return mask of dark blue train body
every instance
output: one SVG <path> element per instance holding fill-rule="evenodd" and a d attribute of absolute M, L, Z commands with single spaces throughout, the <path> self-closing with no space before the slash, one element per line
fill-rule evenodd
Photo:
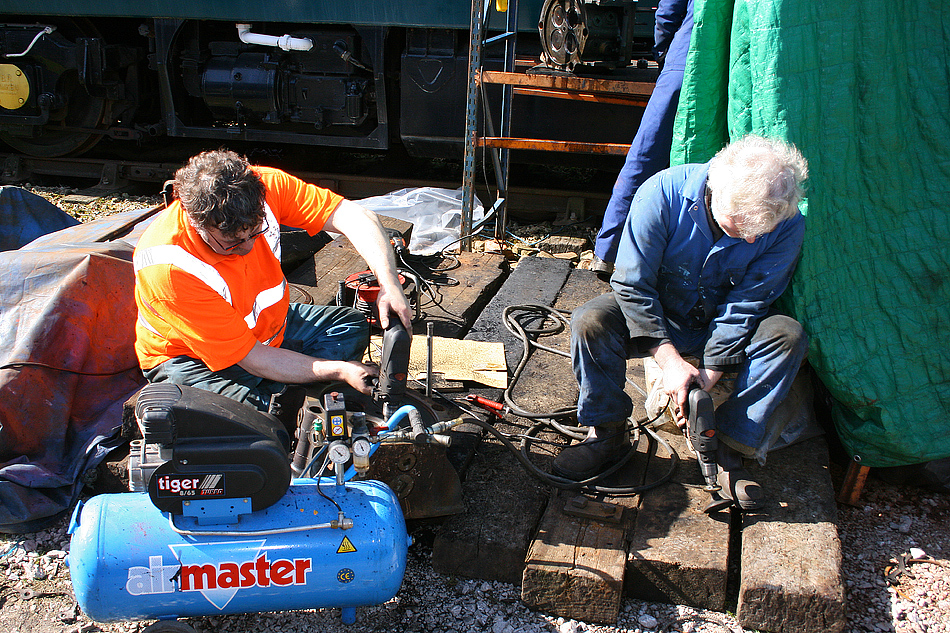
<path fill-rule="evenodd" d="M 205 0 L 201 2 L 105 0 L 0 0 L 0 139 L 19 152 L 48 157 L 83 153 L 104 136 L 132 141 L 161 136 L 318 145 L 383 150 L 401 142 L 414 155 L 461 156 L 472 4 L 467 0 L 419 0 L 413 3 L 378 0 L 315 0 L 265 3 L 259 0 Z M 600 106 L 594 116 L 585 104 L 527 97 L 513 113 L 513 128 L 518 135 L 542 137 L 557 129 L 561 140 L 629 142 L 635 132 L 640 110 L 621 105 Z M 637 16 L 637 43 L 629 55 L 646 58 L 652 36 L 650 8 L 629 0 L 560 0 L 567 8 L 589 6 L 584 32 L 609 49 L 614 32 L 621 38 L 620 16 Z M 518 56 L 540 60 L 539 21 L 544 0 L 520 1 Z M 501 50 L 487 50 L 488 66 L 500 64 Z M 503 28 L 504 16 L 494 11 L 490 25 Z"/>

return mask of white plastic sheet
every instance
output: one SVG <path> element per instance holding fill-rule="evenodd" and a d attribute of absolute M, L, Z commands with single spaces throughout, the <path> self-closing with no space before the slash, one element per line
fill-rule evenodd
<path fill-rule="evenodd" d="M 456 243 L 460 238 L 462 199 L 462 188 L 456 190 L 428 187 L 412 189 L 403 189 L 384 195 L 367 198 L 357 201 L 360 205 L 381 215 L 407 221 L 413 223 L 413 230 L 408 248 L 411 253 L 422 255 L 434 254 L 449 246 L 457 247 Z M 473 226 L 484 218 L 484 208 L 476 201 L 472 220 Z"/>

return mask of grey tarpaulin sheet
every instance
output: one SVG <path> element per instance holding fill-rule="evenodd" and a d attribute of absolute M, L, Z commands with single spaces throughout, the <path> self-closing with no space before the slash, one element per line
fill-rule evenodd
<path fill-rule="evenodd" d="M 102 222 L 81 225 L 45 236 L 21 249 L 0 253 L 0 532 L 23 532 L 37 529 L 67 510 L 81 489 L 80 475 L 98 463 L 112 448 L 108 440 L 121 425 L 122 405 L 144 382 L 134 354 L 134 322 L 136 313 L 133 294 L 132 245 L 125 241 L 97 242 L 71 239 L 95 240 L 114 232 L 115 226 L 124 222 L 111 217 Z"/>
<path fill-rule="evenodd" d="M 696 0 L 696 21 L 676 125 L 672 163 L 705 161 L 726 142 L 751 132 L 788 139 L 802 150 L 810 164 L 805 243 L 797 270 L 781 305 L 804 324 L 811 341 L 809 361 L 834 398 L 835 425 L 850 455 L 870 466 L 898 466 L 950 457 L 950 201 L 950 4 L 946 0 L 825 2 L 818 0 Z"/>

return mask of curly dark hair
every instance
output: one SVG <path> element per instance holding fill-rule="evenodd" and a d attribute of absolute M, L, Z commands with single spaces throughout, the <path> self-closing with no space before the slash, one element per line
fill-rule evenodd
<path fill-rule="evenodd" d="M 245 158 L 232 151 L 222 149 L 203 152 L 193 157 L 175 173 L 174 190 L 191 221 L 201 229 L 217 228 L 226 236 L 231 236 L 259 225 L 264 216 L 265 186 Z"/>

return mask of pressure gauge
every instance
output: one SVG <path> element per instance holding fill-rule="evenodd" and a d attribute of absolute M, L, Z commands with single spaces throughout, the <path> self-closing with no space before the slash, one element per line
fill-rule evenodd
<path fill-rule="evenodd" d="M 369 456 L 371 449 L 371 443 L 366 437 L 359 437 L 354 440 L 352 446 L 353 455 L 360 458 L 364 458 Z"/>
<path fill-rule="evenodd" d="M 335 441 L 330 444 L 328 449 L 330 461 L 335 464 L 344 464 L 349 460 L 350 454 L 349 448 L 342 441 Z"/>

